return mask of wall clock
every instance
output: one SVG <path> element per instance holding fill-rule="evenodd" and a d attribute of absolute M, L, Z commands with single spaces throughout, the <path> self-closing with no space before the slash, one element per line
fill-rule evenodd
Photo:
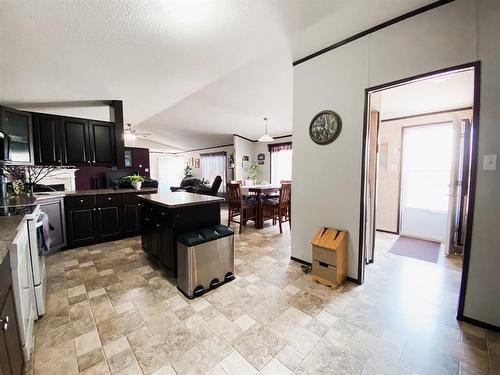
<path fill-rule="evenodd" d="M 309 131 L 310 138 L 316 143 L 321 145 L 325 145 L 330 143 L 334 141 L 339 135 L 341 131 L 342 126 L 342 122 L 340 116 L 336 112 L 328 110 L 319 112 L 317 115 L 315 115 L 310 124 Z"/>

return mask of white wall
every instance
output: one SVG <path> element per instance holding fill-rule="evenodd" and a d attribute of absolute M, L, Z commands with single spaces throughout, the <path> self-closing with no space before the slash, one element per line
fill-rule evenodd
<path fill-rule="evenodd" d="M 357 279 L 361 172 L 362 135 L 365 88 L 432 71 L 482 59 L 481 120 L 479 131 L 479 159 L 486 153 L 498 153 L 500 146 L 500 127 L 498 123 L 500 116 L 500 54 L 497 37 L 500 33 L 500 2 L 493 0 L 456 0 L 456 1 L 399 23 L 341 47 L 294 67 L 294 115 L 293 132 L 294 144 L 293 165 L 294 193 L 292 197 L 292 212 L 302 212 L 294 217 L 292 232 L 292 256 L 308 261 L 312 260 L 310 242 L 318 227 L 329 226 L 347 229 L 349 233 L 348 258 L 348 275 Z M 498 171 L 489 172 L 478 170 L 478 177 L 468 286 L 464 314 L 469 317 L 500 326 L 500 273 L 498 269 L 500 261 L 496 223 L 500 205 L 500 177 Z M 332 109 L 339 113 L 343 121 L 342 133 L 334 143 L 326 146 L 315 145 L 308 136 L 309 122 L 316 113 L 324 109 Z"/>
<path fill-rule="evenodd" d="M 248 168 L 242 167 L 242 158 L 245 154 L 249 156 L 249 161 L 251 162 L 256 160 L 254 152 L 254 142 L 245 139 L 235 135 L 234 138 L 235 165 L 234 173 L 235 171 L 234 180 L 243 180 L 247 179 L 248 175 Z"/>
<path fill-rule="evenodd" d="M 35 106 L 26 107 L 22 107 L 22 110 L 29 111 L 59 115 L 63 116 L 84 118 L 103 121 L 112 121 L 111 116 L 110 107 L 106 105 L 87 106 L 65 107 L 55 107 L 51 108 L 47 107 L 38 108 Z"/>

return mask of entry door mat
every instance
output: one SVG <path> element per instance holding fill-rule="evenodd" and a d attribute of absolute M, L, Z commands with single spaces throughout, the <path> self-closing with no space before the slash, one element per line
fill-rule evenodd
<path fill-rule="evenodd" d="M 389 251 L 389 253 L 398 255 L 417 259 L 434 263 L 437 263 L 439 257 L 440 247 L 440 243 L 438 242 L 424 240 L 418 239 L 402 236 L 400 236 L 395 242 Z"/>

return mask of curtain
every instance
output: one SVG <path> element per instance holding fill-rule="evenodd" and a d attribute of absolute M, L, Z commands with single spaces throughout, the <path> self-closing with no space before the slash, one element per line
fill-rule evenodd
<path fill-rule="evenodd" d="M 277 152 L 285 150 L 292 150 L 292 144 L 291 142 L 288 142 L 284 143 L 277 143 L 268 145 L 268 148 L 269 152 Z"/>
<path fill-rule="evenodd" d="M 201 171 L 202 177 L 208 180 L 209 185 L 212 184 L 216 176 L 221 176 L 222 180 L 222 184 L 218 191 L 225 192 L 226 190 L 226 181 L 227 161 L 226 152 L 216 152 L 214 153 L 206 153 L 200 155 L 201 159 Z"/>
<path fill-rule="evenodd" d="M 271 184 L 279 184 L 283 180 L 292 180 L 292 143 L 283 143 L 279 144 L 268 145 L 271 155 Z"/>

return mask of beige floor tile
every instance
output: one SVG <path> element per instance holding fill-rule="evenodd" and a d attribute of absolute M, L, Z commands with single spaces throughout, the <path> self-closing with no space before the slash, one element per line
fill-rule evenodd
<path fill-rule="evenodd" d="M 109 375 L 111 374 L 109 370 L 108 366 L 106 362 L 101 362 L 96 365 L 80 373 L 82 375 Z"/>
<path fill-rule="evenodd" d="M 338 347 L 322 340 L 305 359 L 296 371 L 297 374 L 353 374 L 351 375 L 359 374 L 363 371 L 364 365 L 351 356 L 347 354 Z"/>
<path fill-rule="evenodd" d="M 248 329 L 254 325 L 256 323 L 255 320 L 248 316 L 249 315 L 244 314 L 234 321 L 235 324 L 244 331 Z"/>
<path fill-rule="evenodd" d="M 292 371 L 291 371 L 284 365 L 278 360 L 275 358 L 266 364 L 266 366 L 259 372 L 263 375 L 287 375 L 292 374 Z"/>
<path fill-rule="evenodd" d="M 170 364 L 166 364 L 151 374 L 154 375 L 176 375 L 176 374 L 173 368 Z"/>
<path fill-rule="evenodd" d="M 93 350 L 77 356 L 78 367 L 80 372 L 82 372 L 88 369 L 97 365 L 105 360 L 103 352 L 101 347 Z"/>
<path fill-rule="evenodd" d="M 212 328 L 214 329 L 228 341 L 232 341 L 239 335 L 242 333 L 242 329 L 223 315 L 219 315 L 210 321 Z"/>
<path fill-rule="evenodd" d="M 108 362 L 111 373 L 114 374 L 136 363 L 136 360 L 133 352 L 130 347 L 112 356 L 108 356 Z"/>
<path fill-rule="evenodd" d="M 214 335 L 179 356 L 172 361 L 172 365 L 177 374 L 200 374 L 205 373 L 230 354 L 234 349 L 223 339 L 218 335 Z"/>
<path fill-rule="evenodd" d="M 136 363 L 135 363 L 131 365 L 118 372 L 117 375 L 143 375 L 143 373 L 141 370 L 140 366 Z"/>
<path fill-rule="evenodd" d="M 97 330 L 95 330 L 86 334 L 79 336 L 75 338 L 75 347 L 77 356 L 85 354 L 101 347 L 101 342 Z"/>
<path fill-rule="evenodd" d="M 303 361 L 305 357 L 297 351 L 291 347 L 292 346 L 287 345 L 280 351 L 276 357 L 279 361 L 285 365 L 290 371 L 295 371 Z"/>
<path fill-rule="evenodd" d="M 287 345 L 283 341 L 266 328 L 259 325 L 254 325 L 253 327 L 243 333 L 234 341 L 233 346 L 259 371 Z"/>
<path fill-rule="evenodd" d="M 106 344 L 119 338 L 135 331 L 144 326 L 145 324 L 142 318 L 138 312 L 134 312 L 130 313 L 126 312 L 124 313 L 113 317 L 103 321 L 98 324 L 98 330 L 103 344 Z"/>
<path fill-rule="evenodd" d="M 227 357 L 222 361 L 219 364 L 224 370 L 227 374 L 252 375 L 257 373 L 257 371 L 241 354 L 235 351 Z"/>
<path fill-rule="evenodd" d="M 273 333 L 284 341 L 294 349 L 303 355 L 308 355 L 320 340 L 320 337 L 295 322 L 285 314 L 282 314 L 275 320 L 268 325 L 268 327 Z"/>

